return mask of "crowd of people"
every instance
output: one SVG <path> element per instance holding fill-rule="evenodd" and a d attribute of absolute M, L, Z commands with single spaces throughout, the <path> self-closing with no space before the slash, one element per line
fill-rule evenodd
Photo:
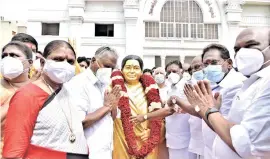
<path fill-rule="evenodd" d="M 234 48 L 235 52 L 234 61 L 225 45 L 212 43 L 204 48 L 201 55 L 195 57 L 190 64 L 183 64 L 178 60 L 171 61 L 164 67 L 155 67 L 151 69 L 144 69 L 144 62 L 142 58 L 136 55 L 128 55 L 122 61 L 120 68 L 117 67 L 118 56 L 117 51 L 108 46 L 104 46 L 97 49 L 94 56 L 90 58 L 78 57 L 74 49 L 67 41 L 55 40 L 48 43 L 42 53 L 38 49 L 38 42 L 30 35 L 22 33 L 17 34 L 2 48 L 0 69 L 1 73 L 1 158 L 10 159 L 24 158 L 33 159 L 178 159 L 270 159 L 270 28 L 253 28 L 243 30 L 237 37 Z"/>

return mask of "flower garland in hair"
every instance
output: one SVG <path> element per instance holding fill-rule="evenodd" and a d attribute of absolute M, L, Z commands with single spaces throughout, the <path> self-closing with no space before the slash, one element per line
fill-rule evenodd
<path fill-rule="evenodd" d="M 136 157 L 137 158 L 143 158 L 147 156 L 159 143 L 160 139 L 161 125 L 161 119 L 150 120 L 149 122 L 150 130 L 150 136 L 148 140 L 139 148 L 138 148 L 136 140 L 136 136 L 134 130 L 134 125 L 130 120 L 131 114 L 131 110 L 129 104 L 129 98 L 127 94 L 127 88 L 125 87 L 123 75 L 122 75 L 121 71 L 118 70 L 113 72 L 111 77 L 112 79 L 112 88 L 116 85 L 120 85 L 122 89 L 121 96 L 118 107 L 121 111 L 121 119 L 126 141 L 128 146 L 128 153 L 132 156 Z M 151 77 L 147 75 L 142 75 L 140 79 L 140 83 L 141 82 L 145 92 L 148 104 L 148 109 L 153 109 L 151 110 L 157 109 L 159 104 L 161 107 L 161 102 L 158 89 L 154 87 L 155 83 L 154 79 Z"/>

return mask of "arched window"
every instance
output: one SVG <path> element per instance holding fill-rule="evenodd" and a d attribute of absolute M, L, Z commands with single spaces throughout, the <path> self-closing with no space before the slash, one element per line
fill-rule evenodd
<path fill-rule="evenodd" d="M 203 24 L 203 14 L 200 7 L 198 5 L 194 0 L 168 0 L 164 5 L 161 11 L 160 16 L 160 22 L 145 22 L 145 37 L 156 37 L 169 38 L 188 39 L 192 39 L 196 38 L 201 39 L 218 39 L 218 28 L 217 24 Z"/>

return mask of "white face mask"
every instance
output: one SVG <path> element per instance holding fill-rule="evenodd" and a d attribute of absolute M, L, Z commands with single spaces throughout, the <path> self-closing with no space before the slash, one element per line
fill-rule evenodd
<path fill-rule="evenodd" d="M 157 76 L 156 74 L 154 78 L 157 84 L 161 84 L 165 82 L 165 76 L 162 74 L 157 74 Z"/>
<path fill-rule="evenodd" d="M 111 78 L 112 68 L 99 68 L 97 71 L 96 76 L 99 80 L 101 83 L 106 84 L 104 85 L 110 84 L 111 80 Z"/>
<path fill-rule="evenodd" d="M 32 59 L 33 61 L 37 60 L 36 53 L 32 52 Z"/>
<path fill-rule="evenodd" d="M 46 60 L 46 62 L 44 66 L 43 70 L 50 79 L 56 83 L 60 84 L 64 83 L 68 81 L 74 76 L 75 76 L 75 66 L 71 65 L 65 61 L 63 62 L 58 62 L 51 60 Z"/>
<path fill-rule="evenodd" d="M 33 62 L 33 66 L 36 70 L 40 70 L 41 68 L 41 64 L 40 59 L 38 59 Z"/>
<path fill-rule="evenodd" d="M 236 66 L 239 72 L 246 76 L 249 76 L 259 71 L 263 65 L 270 61 L 266 61 L 264 64 L 264 59 L 263 52 L 269 48 L 269 46 L 262 51 L 256 50 L 258 49 L 245 48 L 241 48 L 238 52 L 235 58 Z"/>
<path fill-rule="evenodd" d="M 5 56 L 5 58 L 1 60 L 1 66 L 0 64 L 1 69 L 1 73 L 3 76 L 4 77 L 8 79 L 13 79 L 17 77 L 23 73 L 24 73 L 24 69 L 22 61 L 18 59 L 7 56 L 6 58 Z"/>
<path fill-rule="evenodd" d="M 183 79 L 186 80 L 190 80 L 191 79 L 191 75 L 189 73 L 185 72 L 183 74 Z"/>
<path fill-rule="evenodd" d="M 180 76 L 179 74 L 175 73 L 171 72 L 173 73 L 170 73 L 168 77 L 168 81 L 173 84 L 175 84 L 179 82 L 181 77 Z"/>

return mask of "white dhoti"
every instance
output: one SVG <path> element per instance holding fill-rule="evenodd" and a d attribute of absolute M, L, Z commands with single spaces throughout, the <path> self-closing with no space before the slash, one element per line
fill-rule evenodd
<path fill-rule="evenodd" d="M 197 159 L 197 155 L 188 151 L 188 148 L 178 149 L 173 149 L 169 148 L 169 159 Z"/>
<path fill-rule="evenodd" d="M 103 151 L 93 152 L 89 152 L 89 159 L 112 159 L 112 151 L 110 150 L 105 150 Z"/>

